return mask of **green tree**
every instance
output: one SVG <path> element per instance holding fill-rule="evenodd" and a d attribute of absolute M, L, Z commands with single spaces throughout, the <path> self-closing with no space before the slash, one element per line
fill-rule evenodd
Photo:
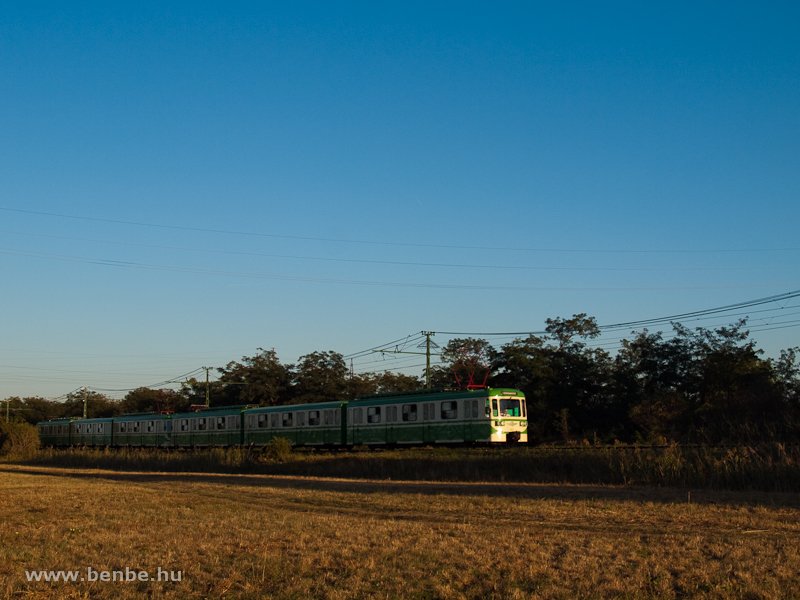
<path fill-rule="evenodd" d="M 348 370 L 342 355 L 332 351 L 326 352 L 313 352 L 300 358 L 294 376 L 294 402 L 303 403 L 338 401 L 348 400 Z"/>
<path fill-rule="evenodd" d="M 84 408 L 84 398 L 88 398 L 87 409 L 87 414 L 88 418 L 105 418 L 117 416 L 121 413 L 119 402 L 113 400 L 101 393 L 89 390 L 84 391 L 79 391 L 68 394 L 65 401 L 62 405 L 62 409 L 59 417 L 63 418 L 76 417 L 82 417 Z"/>
<path fill-rule="evenodd" d="M 446 346 L 441 349 L 440 364 L 431 367 L 431 379 L 432 387 L 439 388 L 445 388 L 466 387 L 470 382 L 479 385 L 486 381 L 488 386 L 489 380 L 496 370 L 496 353 L 494 349 L 486 340 L 473 338 L 455 338 L 450 340 Z"/>
<path fill-rule="evenodd" d="M 274 349 L 268 350 L 258 347 L 258 353 L 251 357 L 244 356 L 241 362 L 231 362 L 225 367 L 218 370 L 220 374 L 219 382 L 222 386 L 223 399 L 218 403 L 223 405 L 254 404 L 269 406 L 284 404 L 290 400 L 292 392 L 292 366 L 281 364 Z"/>
<path fill-rule="evenodd" d="M 153 389 L 144 387 L 140 387 L 127 393 L 120 403 L 120 412 L 125 413 L 152 412 L 181 412 L 188 409 L 189 403 L 186 397 L 173 390 Z"/>
<path fill-rule="evenodd" d="M 35 424 L 39 422 L 59 417 L 62 409 L 62 405 L 58 403 L 39 397 L 27 397 L 23 399 L 19 397 L 10 397 L 5 399 L 0 406 L 0 420 L 5 422 L 7 414 L 11 422 L 26 422 L 30 424 Z"/>
<path fill-rule="evenodd" d="M 574 434 L 592 437 L 600 432 L 613 436 L 619 410 L 609 392 L 611 369 L 610 357 L 604 350 L 587 348 L 586 340 L 596 338 L 601 333 L 594 318 L 582 313 L 567 319 L 547 319 L 546 335 L 541 337 L 533 335 L 504 345 L 494 361 L 497 372 L 493 379 L 493 385 L 517 387 L 525 393 L 528 400 L 530 436 L 535 437 L 566 437 Z"/>
<path fill-rule="evenodd" d="M 690 388 L 697 377 L 692 346 L 689 339 L 680 335 L 668 341 L 664 340 L 661 331 L 651 335 L 646 328 L 631 340 L 622 340 L 622 348 L 615 358 L 614 369 L 614 392 L 621 404 L 628 409 L 632 428 L 637 430 L 642 437 L 653 439 L 663 437 L 670 439 L 679 439 L 684 435 L 691 418 L 691 405 Z"/>

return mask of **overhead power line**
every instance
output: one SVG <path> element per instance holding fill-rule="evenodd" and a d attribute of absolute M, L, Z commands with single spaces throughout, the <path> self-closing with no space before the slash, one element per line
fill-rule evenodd
<path fill-rule="evenodd" d="M 32 237 L 94 243 L 126 247 L 166 250 L 259 258 L 282 259 L 294 260 L 389 266 L 404 266 L 463 269 L 480 269 L 520 271 L 568 271 L 591 272 L 688 272 L 733 271 L 794 270 L 800 269 L 800 265 L 771 266 L 693 267 L 600 267 L 524 265 L 473 264 L 465 263 L 448 263 L 339 258 L 327 256 L 316 256 L 250 252 L 204 248 L 135 243 L 112 240 L 101 240 L 11 231 L 3 231 L 2 233 Z"/>
<path fill-rule="evenodd" d="M 712 286 L 631 286 L 593 287 L 531 286 L 447 284 L 357 280 L 275 275 L 157 265 L 145 263 L 33 252 L 0 247 L 0 254 L 20 255 L 47 259 L 100 265 L 118 268 L 131 268 L 169 272 L 223 276 L 240 278 L 317 283 L 327 283 L 364 286 L 422 289 L 485 290 L 498 291 L 583 291 L 587 292 L 608 291 L 663 291 L 725 289 L 739 289 L 757 286 L 755 284 Z"/>
<path fill-rule="evenodd" d="M 734 310 L 776 302 L 784 302 L 800 296 L 800 290 L 794 291 L 743 302 L 707 309 L 654 318 L 598 326 L 601 331 L 612 331 L 618 329 L 633 328 L 677 321 L 681 319 L 694 319 L 729 312 Z M 443 335 L 467 335 L 500 336 L 545 335 L 548 331 L 540 330 L 538 331 L 504 332 L 437 332 Z"/>
<path fill-rule="evenodd" d="M 0 211 L 68 219 L 132 226 L 242 236 L 351 244 L 358 244 L 380 246 L 456 249 L 540 252 L 569 253 L 589 253 L 634 254 L 703 254 L 726 253 L 781 252 L 800 250 L 796 247 L 784 248 L 723 249 L 699 250 L 646 250 L 636 249 L 632 250 L 610 249 L 578 249 L 522 247 L 478 246 L 435 244 L 426 244 L 403 242 L 366 240 L 289 235 L 208 228 L 183 226 L 74 215 L 0 207 Z"/>

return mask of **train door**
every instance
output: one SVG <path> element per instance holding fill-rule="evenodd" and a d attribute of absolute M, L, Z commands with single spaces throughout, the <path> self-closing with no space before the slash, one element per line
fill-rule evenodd
<path fill-rule="evenodd" d="M 386 444 L 395 444 L 397 441 L 397 419 L 398 409 L 397 405 L 384 406 L 386 413 Z"/>
<path fill-rule="evenodd" d="M 423 443 L 434 443 L 436 440 L 436 429 L 435 416 L 436 418 L 435 403 L 423 403 Z"/>

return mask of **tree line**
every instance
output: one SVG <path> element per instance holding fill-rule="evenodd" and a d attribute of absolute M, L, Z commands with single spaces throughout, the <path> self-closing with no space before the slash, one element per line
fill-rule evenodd
<path fill-rule="evenodd" d="M 778 358 L 764 358 L 747 331 L 745 320 L 718 329 L 688 328 L 674 322 L 672 336 L 646 330 L 632 333 L 615 355 L 587 343 L 601 334 L 595 319 L 580 313 L 569 319 L 547 319 L 546 334 L 519 338 L 497 348 L 482 338 L 451 339 L 430 374 L 433 388 L 450 388 L 472 384 L 521 389 L 528 401 L 529 439 L 535 442 L 572 441 L 605 442 L 757 443 L 765 441 L 800 442 L 800 348 L 783 349 Z M 193 405 L 204 405 L 207 393 L 213 406 L 246 404 L 271 405 L 350 400 L 360 395 L 424 388 L 424 378 L 391 372 L 350 374 L 342 355 L 332 351 L 311 353 L 300 358 L 297 364 L 282 364 L 275 351 L 259 348 L 257 353 L 219 368 L 216 382 L 190 379 L 178 390 L 135 389 L 118 402 L 94 391 L 71 393 L 63 403 L 36 398 L 9 398 L 11 413 L 29 422 L 82 415 L 85 393 L 91 417 L 108 417 L 124 413 L 163 410 L 186 411 Z"/>

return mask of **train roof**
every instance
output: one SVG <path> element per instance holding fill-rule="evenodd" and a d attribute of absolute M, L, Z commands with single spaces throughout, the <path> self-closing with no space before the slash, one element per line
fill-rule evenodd
<path fill-rule="evenodd" d="M 246 411 L 248 414 L 270 412 L 284 412 L 290 410 L 319 410 L 340 408 L 348 404 L 344 401 L 339 401 L 337 402 L 309 403 L 310 404 L 292 404 L 272 406 L 256 407 L 251 408 Z"/>
<path fill-rule="evenodd" d="M 496 388 L 460 389 L 435 388 L 402 392 L 393 392 L 381 394 L 362 395 L 349 404 L 355 405 L 374 404 L 389 404 L 401 402 L 423 402 L 444 399 L 479 397 L 486 397 L 504 395 L 520 397 L 524 395 L 521 391 L 509 388 Z"/>

